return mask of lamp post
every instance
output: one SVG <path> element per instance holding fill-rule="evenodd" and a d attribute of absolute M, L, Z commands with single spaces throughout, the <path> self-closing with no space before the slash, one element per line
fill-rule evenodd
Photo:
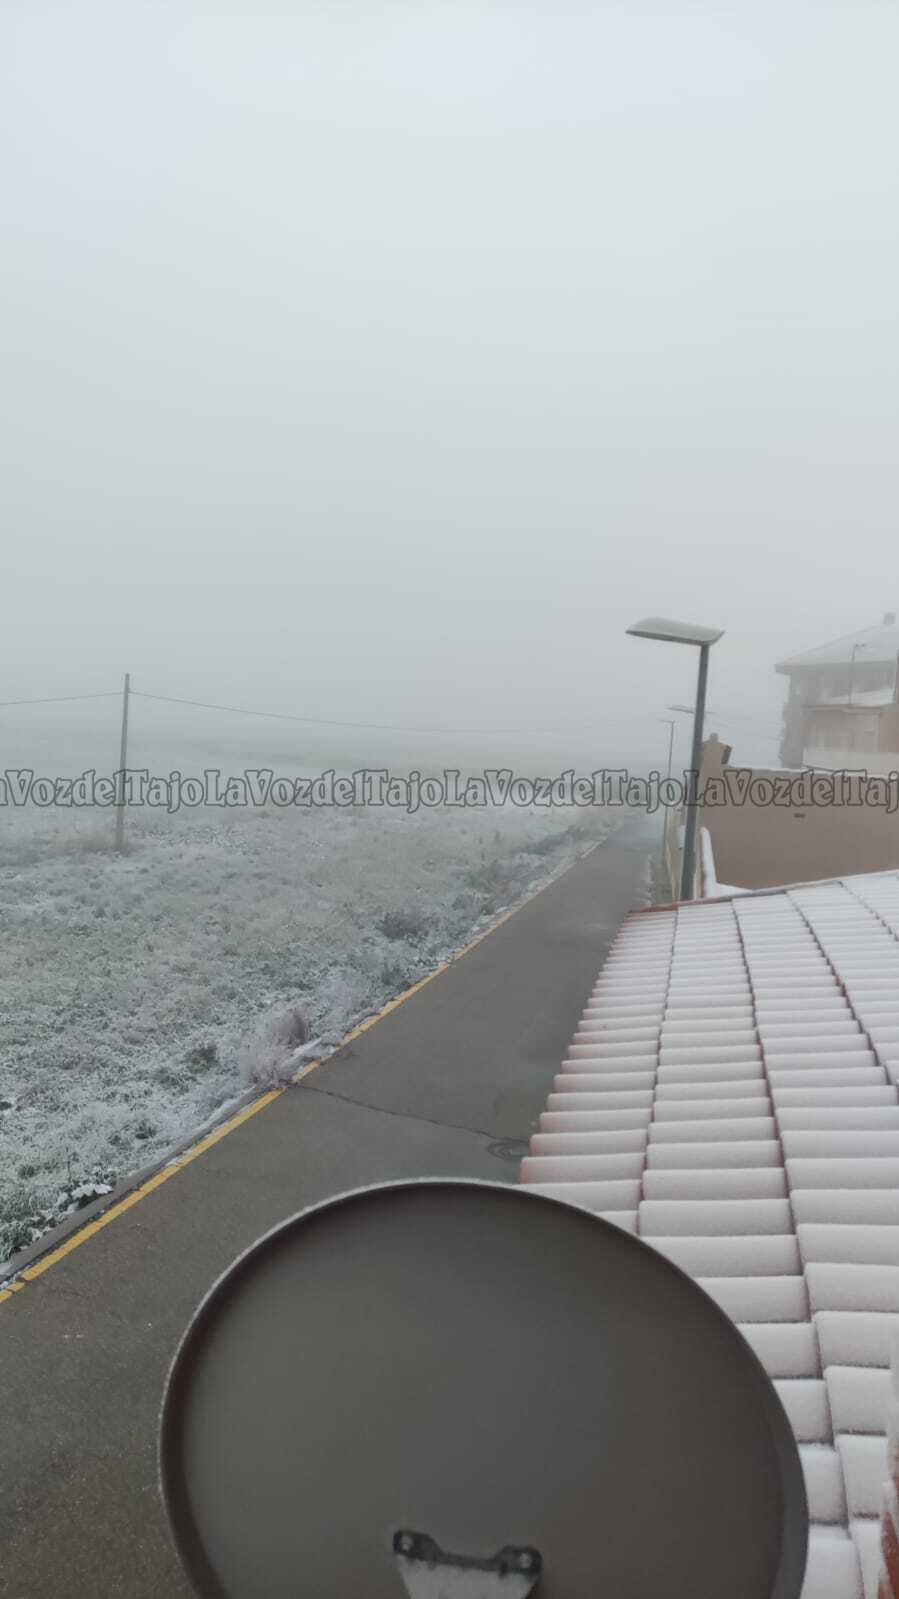
<path fill-rule="evenodd" d="M 674 733 L 676 722 L 675 718 L 658 718 L 659 721 L 669 726 L 669 734 L 667 764 L 666 780 L 671 779 Z"/>
<path fill-rule="evenodd" d="M 692 716 L 694 712 L 695 706 L 676 703 L 666 707 L 669 711 L 674 711 Z M 705 706 L 705 710 L 708 715 L 715 716 L 724 714 L 712 707 Z"/>
<path fill-rule="evenodd" d="M 847 703 L 848 707 L 852 707 L 853 703 L 854 675 L 857 652 L 862 649 L 869 647 L 866 643 L 856 643 L 851 649 L 849 684 L 848 699 Z"/>
<path fill-rule="evenodd" d="M 693 898 L 693 888 L 698 810 L 698 779 L 701 760 L 709 652 L 711 646 L 721 638 L 723 630 L 697 626 L 657 617 L 649 617 L 633 625 L 625 631 L 632 636 L 695 646 L 700 650 L 693 727 L 691 765 L 687 775 L 687 798 L 680 895 L 682 899 Z"/>

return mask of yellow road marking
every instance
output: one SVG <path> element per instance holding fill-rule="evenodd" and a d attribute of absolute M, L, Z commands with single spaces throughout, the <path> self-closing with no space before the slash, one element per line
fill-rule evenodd
<path fill-rule="evenodd" d="M 266 1093 L 229 1119 L 200 1141 L 164 1167 L 93 1221 L 88 1223 L 56 1249 L 39 1259 L 34 1265 L 23 1270 L 18 1280 L 22 1282 L 33 1281 L 53 1265 L 165 1182 L 178 1171 L 190 1163 L 280 1096 L 284 1089 L 276 1089 Z"/>
<path fill-rule="evenodd" d="M 268 1091 L 216 1128 L 110 1207 L 94 1220 L 85 1224 L 59 1246 L 22 1271 L 0 1291 L 0 1305 L 10 1300 L 29 1283 L 34 1281 L 56 1264 L 236 1129 L 280 1097 L 289 1085 Z M 605 840 L 600 840 L 563 871 L 559 873 L 516 906 L 504 913 L 441 964 L 355 1027 L 342 1038 L 335 1054 L 408 1000 L 469 953 L 593 852 Z M 291 1080 L 296 1084 L 327 1062 L 317 1058 L 302 1066 Z"/>
<path fill-rule="evenodd" d="M 488 936 L 498 929 L 558 879 L 554 877 L 518 906 L 504 913 L 459 950 L 410 987 L 356 1026 L 341 1039 L 338 1050 L 343 1048 L 400 1006 L 466 955 Z M 292 1080 L 296 1083 L 301 1081 L 311 1072 L 323 1064 L 323 1060 L 315 1059 L 299 1069 Z M 578 859 L 584 859 L 591 850 Z"/>

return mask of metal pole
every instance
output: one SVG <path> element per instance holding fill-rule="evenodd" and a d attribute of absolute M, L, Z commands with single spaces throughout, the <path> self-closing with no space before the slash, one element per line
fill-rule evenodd
<path fill-rule="evenodd" d="M 125 787 L 127 763 L 127 746 L 130 687 L 130 673 L 125 673 L 123 691 L 119 771 L 117 773 L 117 793 L 115 847 L 120 853 L 124 848 L 125 798 Z"/>
<path fill-rule="evenodd" d="M 675 719 L 669 719 L 669 736 L 667 766 L 666 779 L 670 780 L 672 770 L 673 748 L 675 724 Z"/>
<path fill-rule="evenodd" d="M 694 878 L 698 808 L 698 784 L 702 755 L 702 751 L 709 650 L 709 645 L 701 645 L 694 716 L 691 764 L 687 779 L 688 785 L 681 882 L 681 900 L 694 898 Z"/>

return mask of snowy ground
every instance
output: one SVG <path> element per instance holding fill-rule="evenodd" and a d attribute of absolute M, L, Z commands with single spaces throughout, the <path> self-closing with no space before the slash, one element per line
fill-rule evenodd
<path fill-rule="evenodd" d="M 502 808 L 488 811 L 262 810 L 129 813 L 129 852 L 119 857 L 110 848 L 110 813 L 6 812 L 0 832 L 0 1196 L 0 1261 L 26 1245 L 81 1201 L 164 1154 L 247 1088 L 283 1072 L 288 1051 L 272 1044 L 271 1029 L 292 1005 L 303 1008 L 326 1053 L 351 1026 L 468 940 L 475 931 L 569 864 L 608 829 L 601 813 Z"/>

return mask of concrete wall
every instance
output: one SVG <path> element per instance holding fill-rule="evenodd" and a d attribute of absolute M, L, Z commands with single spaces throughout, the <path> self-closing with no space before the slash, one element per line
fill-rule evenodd
<path fill-rule="evenodd" d="M 665 820 L 663 840 L 663 867 L 667 885 L 668 898 L 672 901 L 679 899 L 682 864 L 683 826 L 683 811 L 670 809 L 665 812 Z"/>
<path fill-rule="evenodd" d="M 881 711 L 879 721 L 879 750 L 899 752 L 899 704 L 893 703 Z M 899 765 L 899 757 L 896 764 Z"/>
<path fill-rule="evenodd" d="M 807 707 L 805 711 L 804 737 L 806 746 L 837 751 L 842 750 L 877 749 L 879 744 L 879 710 L 842 707 Z"/>
<path fill-rule="evenodd" d="M 886 790 L 886 779 L 855 780 L 855 790 L 862 803 L 849 803 L 838 795 L 833 803 L 759 804 L 746 797 L 740 804 L 741 785 L 747 789 L 749 780 L 745 772 L 723 765 L 724 746 L 713 740 L 705 746 L 702 781 L 708 798 L 708 779 L 719 778 L 717 799 L 723 787 L 726 798 L 722 804 L 703 803 L 700 820 L 710 836 L 718 881 L 751 889 L 851 873 L 899 868 L 899 813 L 869 802 Z M 782 788 L 786 781 L 804 779 L 809 790 L 812 774 L 756 769 L 751 774 L 753 788 Z M 899 799 L 899 789 L 895 784 L 890 797 L 894 805 Z"/>
<path fill-rule="evenodd" d="M 828 771 L 841 769 L 863 771 L 869 774 L 886 776 L 895 771 L 899 771 L 899 752 L 874 749 L 839 749 L 812 746 L 803 751 L 803 765 L 815 767 Z"/>
<path fill-rule="evenodd" d="M 663 839 L 663 873 L 668 898 L 673 902 L 681 898 L 685 812 L 681 809 L 670 809 L 666 812 Z M 711 838 L 706 827 L 699 826 L 697 834 L 692 895 L 696 899 L 712 897 L 725 891 L 719 884 Z"/>

